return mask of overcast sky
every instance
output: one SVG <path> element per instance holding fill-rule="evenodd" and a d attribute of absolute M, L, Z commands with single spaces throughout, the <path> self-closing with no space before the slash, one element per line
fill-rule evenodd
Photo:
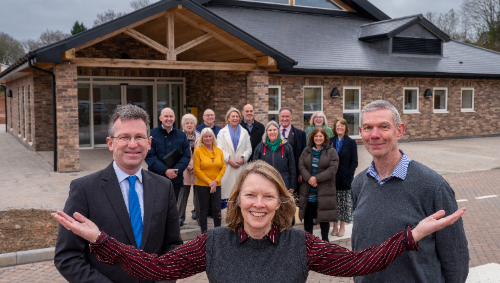
<path fill-rule="evenodd" d="M 132 10 L 129 5 L 130 0 L 81 0 L 77 1 L 73 0 L 1 0 L 0 31 L 8 34 L 19 40 L 31 38 L 34 39 L 39 37 L 41 33 L 47 29 L 54 30 L 60 30 L 69 34 L 73 24 L 77 20 L 84 23 L 88 27 L 92 27 L 95 18 L 97 13 L 101 13 L 109 9 L 113 9 L 117 12 L 128 11 Z M 447 12 L 452 8 L 456 10 L 460 9 L 461 0 L 371 0 L 369 1 L 392 18 L 422 13 L 423 14 L 431 10 L 434 12 Z M 157 0 L 153 0 L 150 2 L 157 2 Z"/>

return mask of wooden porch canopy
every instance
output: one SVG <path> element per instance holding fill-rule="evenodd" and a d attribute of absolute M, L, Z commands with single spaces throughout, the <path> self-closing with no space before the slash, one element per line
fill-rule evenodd
<path fill-rule="evenodd" d="M 191 0 L 178 1 L 162 1 L 130 14 L 100 26 L 41 49 L 35 50 L 32 63 L 41 67 L 50 67 L 55 63 L 69 62 L 78 66 L 87 67 L 140 68 L 199 70 L 215 70 L 250 71 L 256 68 L 264 68 L 270 71 L 278 71 L 282 69 L 291 69 L 295 62 L 289 58 L 215 15 L 201 5 Z M 112 42 L 118 36 L 128 36 L 131 40 L 135 40 L 162 54 L 163 58 L 154 60 L 137 58 L 132 54 L 125 59 L 121 58 L 118 53 L 113 59 L 108 56 L 104 57 L 96 52 L 92 53 L 93 47 L 100 43 Z M 59 57 L 55 56 L 58 51 Z"/>

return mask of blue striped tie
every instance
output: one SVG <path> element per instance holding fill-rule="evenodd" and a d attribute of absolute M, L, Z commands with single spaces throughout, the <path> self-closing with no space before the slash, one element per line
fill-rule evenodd
<path fill-rule="evenodd" d="M 141 214 L 141 210 L 137 193 L 135 189 L 135 183 L 137 179 L 137 176 L 129 176 L 127 178 L 129 182 L 129 212 L 132 226 L 135 238 L 137 244 L 137 248 L 141 248 L 141 243 L 143 227 L 142 219 Z"/>

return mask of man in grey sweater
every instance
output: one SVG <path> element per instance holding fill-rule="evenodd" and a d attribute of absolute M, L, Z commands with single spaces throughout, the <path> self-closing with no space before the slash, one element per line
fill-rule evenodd
<path fill-rule="evenodd" d="M 407 157 L 398 147 L 398 140 L 404 135 L 405 127 L 395 107 L 387 101 L 377 100 L 363 107 L 360 130 L 365 148 L 374 157 L 370 167 L 358 174 L 352 183 L 353 213 L 353 221 L 352 244 L 353 250 L 362 250 L 371 245 L 379 244 L 405 226 L 415 227 L 420 220 L 442 209 L 449 215 L 458 209 L 453 190 L 441 176 L 431 169 Z M 454 282 L 465 282 L 469 271 L 469 253 L 462 220 L 460 219 L 455 223 L 418 241 L 419 252 L 404 254 L 383 271 L 371 275 L 354 278 L 355 283 L 378 282 Z"/>

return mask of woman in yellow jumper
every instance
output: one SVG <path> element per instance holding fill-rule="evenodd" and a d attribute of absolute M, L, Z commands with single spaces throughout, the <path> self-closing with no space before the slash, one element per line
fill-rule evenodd
<path fill-rule="evenodd" d="M 212 130 L 208 127 L 202 130 L 193 155 L 193 166 L 195 177 L 195 185 L 194 187 L 197 191 L 199 203 L 199 211 L 200 209 L 199 222 L 202 234 L 207 231 L 207 218 L 209 203 L 211 203 L 213 213 L 214 227 L 221 227 L 221 179 L 225 171 L 225 166 L 223 152 L 217 145 L 217 141 Z"/>

